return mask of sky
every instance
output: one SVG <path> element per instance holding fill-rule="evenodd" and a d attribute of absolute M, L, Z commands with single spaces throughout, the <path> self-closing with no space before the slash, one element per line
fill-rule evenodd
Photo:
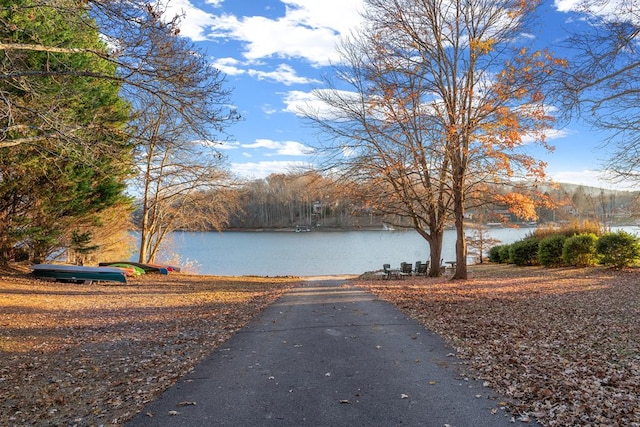
<path fill-rule="evenodd" d="M 231 170 L 244 179 L 261 179 L 273 173 L 285 173 L 310 164 L 314 159 L 311 147 L 317 145 L 318 131 L 307 126 L 299 115 L 299 107 L 314 100 L 311 90 L 322 87 L 321 77 L 331 73 L 331 65 L 339 60 L 336 49 L 341 37 L 360 24 L 364 0 L 170 0 L 168 14 L 184 14 L 180 35 L 190 38 L 205 54 L 209 61 L 225 74 L 227 88 L 232 89 L 231 100 L 243 119 L 228 129 L 227 141 L 220 147 L 228 159 Z M 602 179 L 602 168 L 608 157 L 607 148 L 602 146 L 603 135 L 577 121 L 550 132 L 547 139 L 556 148 L 552 154 L 540 153 L 538 158 L 547 162 L 547 174 L 553 181 L 609 188 L 622 188 Z M 538 42 L 554 51 L 579 19 L 576 12 L 578 0 L 544 0 L 538 12 Z"/>

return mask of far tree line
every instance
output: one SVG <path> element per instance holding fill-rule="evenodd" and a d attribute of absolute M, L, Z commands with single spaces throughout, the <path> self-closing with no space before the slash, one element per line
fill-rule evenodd
<path fill-rule="evenodd" d="M 512 0 L 466 2 L 399 0 L 365 0 L 364 24 L 345 37 L 338 48 L 341 58 L 315 96 L 323 108 L 300 111 L 306 121 L 322 131 L 316 152 L 321 156 L 314 172 L 273 176 L 253 182 L 237 182 L 217 147 L 228 138 L 227 129 L 238 119 L 224 75 L 205 61 L 206 55 L 180 34 L 180 16 L 166 16 L 164 2 L 125 1 L 13 0 L 0 3 L 0 259 L 39 262 L 64 254 L 69 262 L 90 262 L 93 256 L 120 258 L 128 251 L 133 222 L 140 233 L 139 260 L 154 261 L 168 232 L 180 229 L 275 228 L 305 225 L 316 227 L 366 227 L 381 223 L 415 230 L 430 244 L 431 275 L 438 275 L 444 228 L 453 227 L 457 233 L 455 279 L 467 279 L 465 228 L 482 217 L 482 222 L 564 221 L 566 216 L 598 220 L 606 225 L 631 213 L 635 202 L 630 194 L 551 187 L 546 181 L 544 163 L 535 158 L 533 147 L 553 151 L 546 135 L 564 119 L 577 115 L 605 132 L 616 156 L 607 167 L 621 179 L 637 181 L 638 139 L 635 124 L 637 93 L 635 70 L 640 68 L 634 41 L 639 26 L 634 7 L 618 7 L 615 16 L 591 14 L 598 2 L 582 0 L 582 8 L 598 31 L 568 36 L 571 53 L 566 59 L 535 45 L 533 17 L 538 3 Z"/>
<path fill-rule="evenodd" d="M 317 173 L 291 174 L 274 174 L 264 179 L 245 182 L 233 191 L 237 207 L 224 222 L 223 229 L 272 229 L 306 227 L 316 230 L 331 229 L 409 229 L 413 226 L 408 219 L 398 215 L 388 214 L 372 205 L 360 194 L 365 194 L 365 189 L 351 193 L 341 188 L 341 184 Z M 607 190 L 599 188 L 559 183 L 548 187 L 545 192 L 550 205 L 536 207 L 536 223 L 549 225 L 570 223 L 577 220 L 595 222 L 605 228 L 622 225 L 635 225 L 635 220 L 640 212 L 640 194 L 636 192 Z M 476 223 L 493 226 L 517 227 L 531 223 L 530 218 L 521 217 L 506 204 L 488 203 L 469 210 L 467 217 L 471 226 Z M 212 224 L 195 224 L 188 222 L 179 227 L 186 230 L 216 230 Z M 506 189 L 495 188 L 494 192 L 498 193 Z"/>

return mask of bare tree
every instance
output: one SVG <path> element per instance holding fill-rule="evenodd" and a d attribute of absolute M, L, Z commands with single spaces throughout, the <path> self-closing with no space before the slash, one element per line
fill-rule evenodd
<path fill-rule="evenodd" d="M 544 133 L 552 119 L 545 106 L 544 83 L 557 61 L 545 52 L 531 52 L 523 45 L 527 19 L 535 7 L 535 2 L 478 0 L 464 2 L 444 0 L 367 0 L 366 25 L 343 46 L 342 53 L 346 66 L 336 67 L 340 86 L 332 83 L 333 90 L 318 91 L 319 98 L 331 107 L 329 113 L 318 111 L 306 115 L 335 137 L 330 163 L 341 166 L 352 175 L 362 172 L 370 179 L 378 175 L 384 206 L 414 219 L 414 228 L 429 241 L 432 251 L 437 248 L 440 229 L 451 214 L 457 233 L 455 278 L 466 279 L 467 273 L 464 221 L 467 198 L 477 186 L 486 182 L 500 183 L 516 177 L 526 178 L 529 183 L 541 182 L 545 166 L 527 154 L 526 144 L 530 139 L 546 147 Z M 507 202 L 522 203 L 526 198 L 509 195 Z"/>
<path fill-rule="evenodd" d="M 198 139 L 199 127 L 194 128 L 194 123 L 185 120 L 154 95 L 139 98 L 147 102 L 141 103 L 134 125 L 137 130 L 136 141 L 136 174 L 132 182 L 133 188 L 140 196 L 141 219 L 140 224 L 141 238 L 139 252 L 139 262 L 153 262 L 166 236 L 177 228 L 205 223 L 217 228 L 224 223 L 229 214 L 228 210 L 235 206 L 230 196 L 217 208 L 211 208 L 210 202 L 222 202 L 214 197 L 226 186 L 230 185 L 230 176 L 224 165 L 224 160 L 211 141 Z M 209 201 L 196 210 L 196 199 L 200 202 Z"/>
<path fill-rule="evenodd" d="M 377 213 L 396 215 L 399 221 L 391 225 L 398 227 L 408 218 L 412 227 L 428 242 L 430 249 L 430 274 L 436 276 L 440 274 L 443 235 L 450 204 L 448 185 L 448 162 L 438 129 L 434 129 L 428 108 L 423 103 L 423 96 L 427 89 L 423 86 L 425 79 L 422 73 L 404 72 L 410 65 L 406 59 L 391 55 L 381 28 L 372 27 L 343 41 L 340 50 L 344 64 L 333 68 L 340 86 L 347 85 L 350 90 L 338 89 L 338 84 L 327 79 L 328 89 L 316 91 L 317 98 L 329 107 L 328 111 L 306 109 L 305 116 L 332 138 L 332 143 L 325 143 L 322 153 L 330 153 L 326 168 L 339 176 L 345 189 L 347 181 L 353 181 L 360 193 L 359 198 L 373 207 Z"/>
<path fill-rule="evenodd" d="M 637 41 L 640 30 L 640 7 L 636 0 L 583 0 L 578 3 L 584 19 L 583 28 L 568 39 L 565 47 L 573 52 L 570 69 L 561 75 L 559 82 L 564 90 L 565 105 L 571 113 L 578 113 L 591 124 L 603 131 L 606 142 L 612 146 L 613 150 L 606 168 L 620 181 L 640 182 L 640 124 L 638 117 L 640 106 L 640 53 Z"/>

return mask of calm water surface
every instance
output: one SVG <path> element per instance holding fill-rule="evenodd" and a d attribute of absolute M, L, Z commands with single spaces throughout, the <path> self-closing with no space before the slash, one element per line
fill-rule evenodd
<path fill-rule="evenodd" d="M 429 259 L 428 243 L 414 231 L 359 231 L 337 232 L 277 232 L 177 232 L 172 235 L 169 252 L 179 256 L 183 264 L 194 265 L 190 269 L 193 273 L 238 276 L 244 275 L 277 276 L 293 275 L 302 276 L 356 274 L 381 269 L 385 262 L 397 267 L 404 261 L 414 263 L 418 260 L 425 261 Z M 511 243 L 523 237 L 533 229 L 490 229 L 490 236 L 504 243 Z M 444 261 L 455 260 L 455 230 L 446 230 L 443 251 Z"/>

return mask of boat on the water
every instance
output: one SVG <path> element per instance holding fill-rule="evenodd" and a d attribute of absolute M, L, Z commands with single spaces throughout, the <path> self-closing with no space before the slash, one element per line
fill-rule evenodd
<path fill-rule="evenodd" d="M 113 281 L 127 284 L 126 273 L 123 269 L 112 267 L 96 267 L 54 264 L 36 264 L 31 266 L 34 276 L 39 278 L 52 279 L 56 281 L 71 283 L 88 283 L 96 281 Z"/>

